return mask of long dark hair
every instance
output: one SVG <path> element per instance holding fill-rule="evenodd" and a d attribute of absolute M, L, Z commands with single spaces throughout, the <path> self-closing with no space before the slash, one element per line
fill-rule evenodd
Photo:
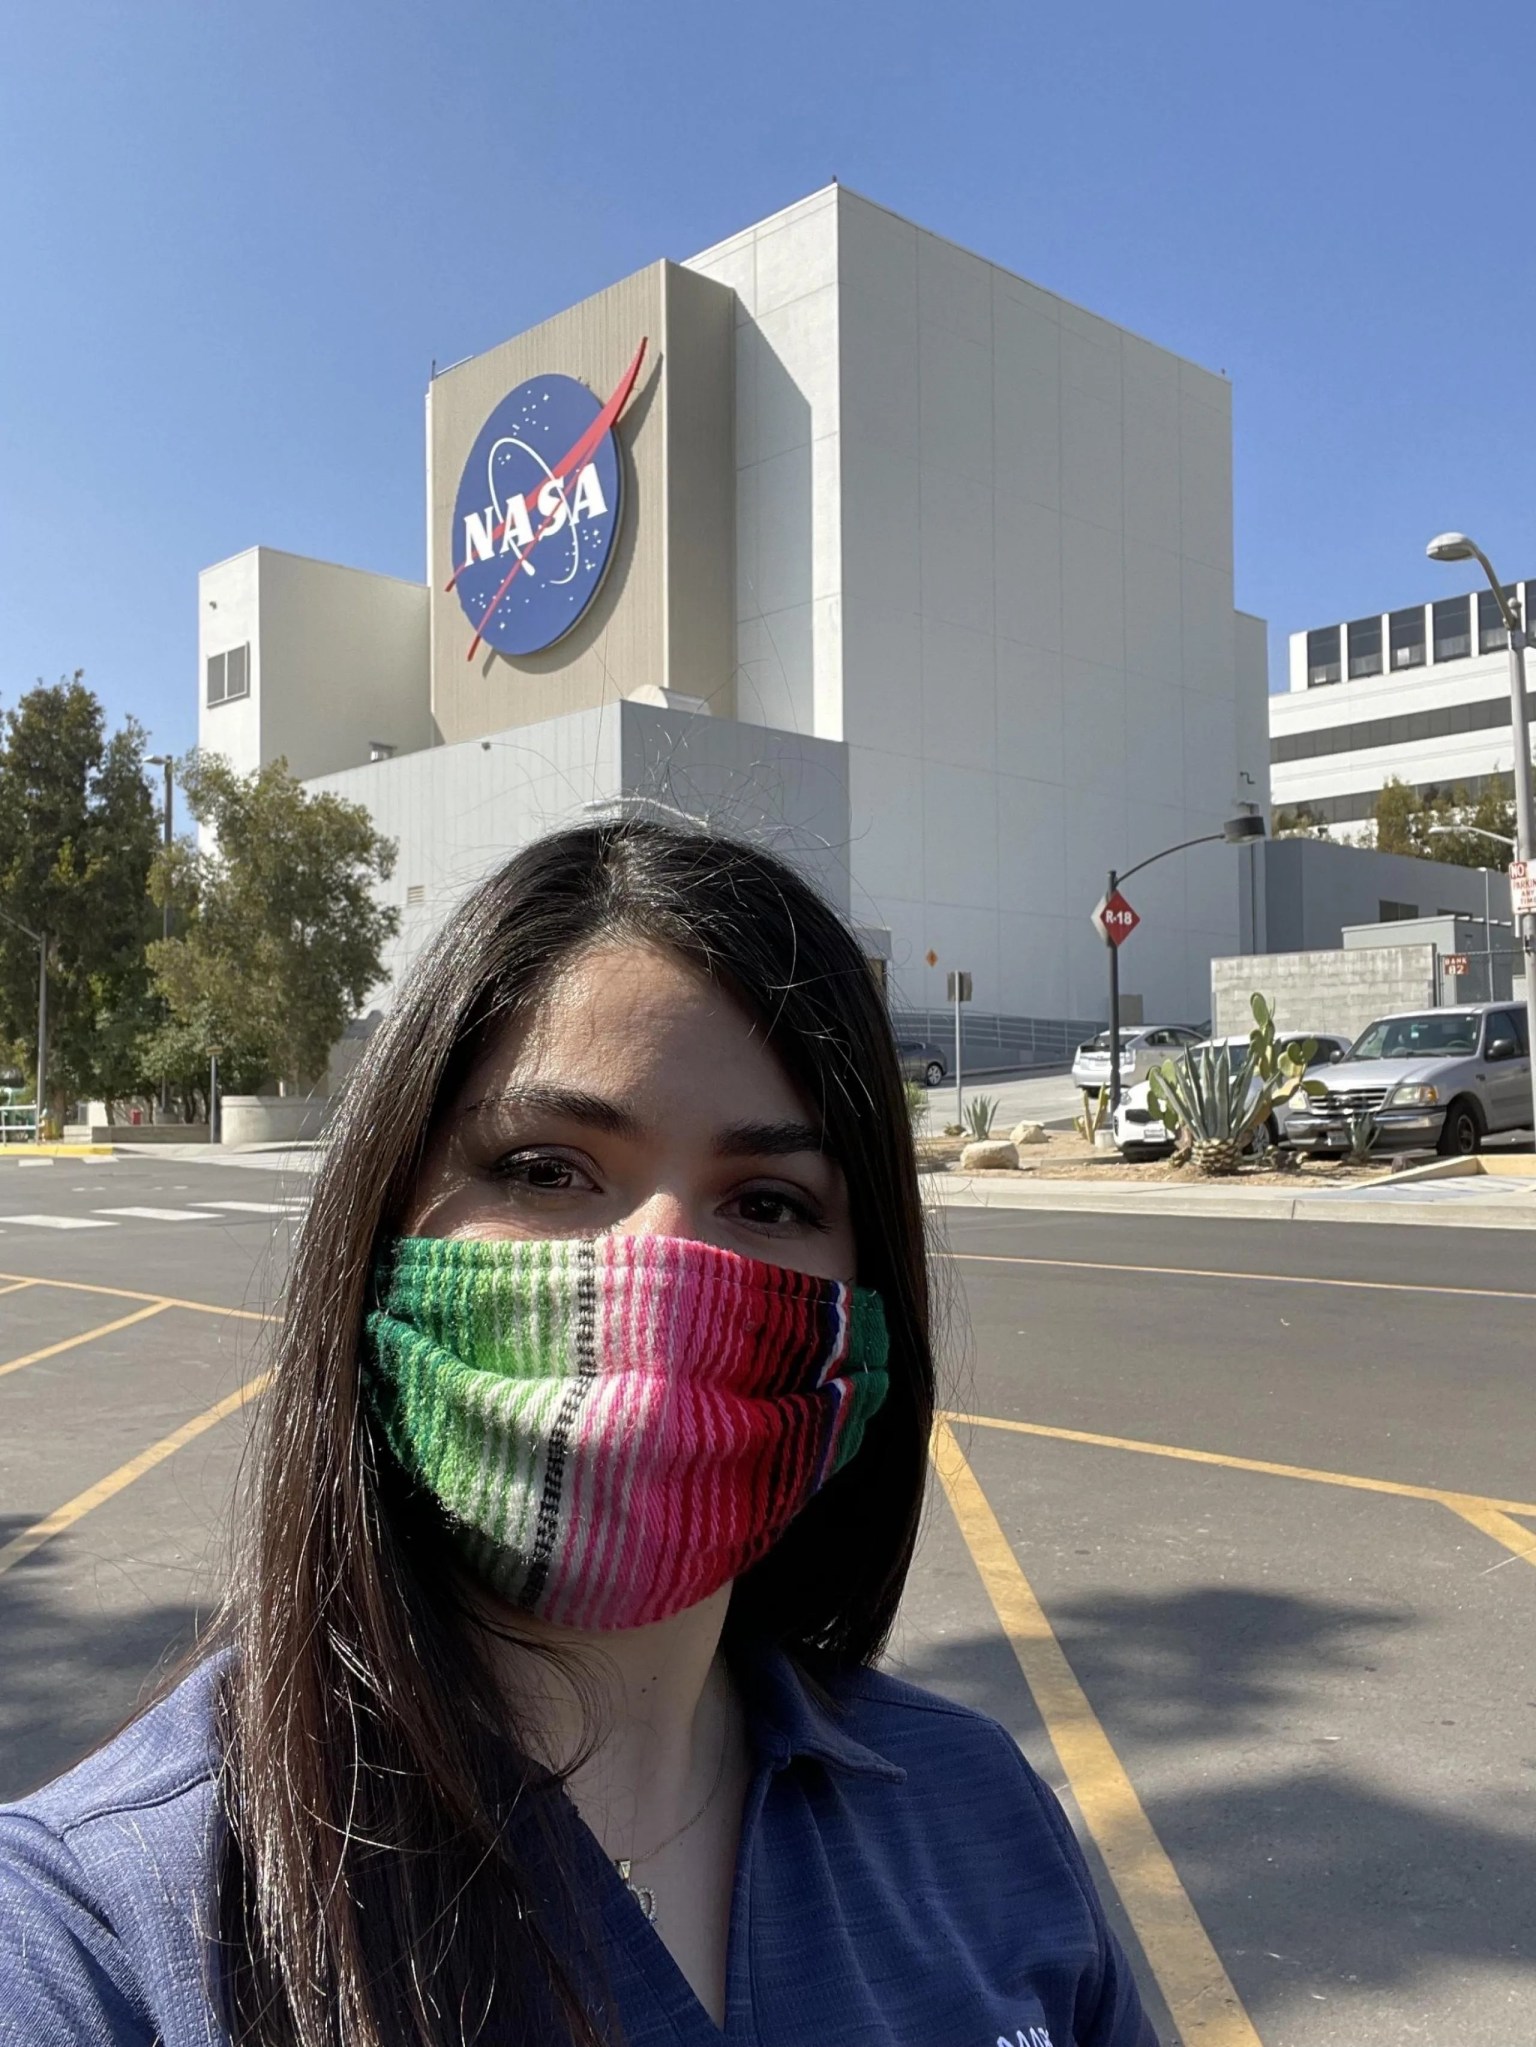
<path fill-rule="evenodd" d="M 226 1613 L 231 1655 L 224 1693 L 226 1849 L 220 1894 L 228 2022 L 240 2047 L 453 2047 L 486 2036 L 597 2044 L 610 2037 L 541 1900 L 549 1888 L 520 1860 L 505 1825 L 508 1756 L 523 1754 L 463 1607 L 453 1599 L 441 1528 L 411 1495 L 374 1434 L 359 1392 L 359 1339 L 377 1253 L 405 1214 L 427 1140 L 483 1046 L 534 1009 L 563 965 L 595 941 L 631 939 L 670 948 L 722 986 L 759 1022 L 776 1057 L 818 1115 L 849 1185 L 860 1282 L 882 1294 L 891 1337 L 891 1391 L 860 1452 L 732 1594 L 731 1635 L 776 1643 L 822 1677 L 873 1661 L 885 1643 L 909 1567 L 919 1518 L 934 1393 L 924 1235 L 904 1090 L 882 995 L 848 928 L 793 870 L 767 852 L 714 835 L 624 817 L 561 832 L 526 848 L 468 897 L 409 976 L 344 1094 L 299 1238 L 253 1463 L 252 1510 Z M 527 1762 L 514 1793 L 546 1780 Z"/>

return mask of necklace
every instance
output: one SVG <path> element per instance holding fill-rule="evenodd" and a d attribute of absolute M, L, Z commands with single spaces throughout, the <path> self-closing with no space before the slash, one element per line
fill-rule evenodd
<path fill-rule="evenodd" d="M 713 1804 L 723 1781 L 729 1744 L 729 1724 L 728 1719 L 723 1732 L 718 1763 L 713 1783 L 704 1801 L 689 1819 L 643 1855 L 613 1858 L 613 1865 L 621 1880 L 635 1899 L 648 1922 L 654 1923 L 656 1916 L 655 1892 L 648 1887 L 639 1885 L 633 1880 L 632 1871 L 637 1864 L 649 1862 L 691 1830 L 705 1815 Z"/>

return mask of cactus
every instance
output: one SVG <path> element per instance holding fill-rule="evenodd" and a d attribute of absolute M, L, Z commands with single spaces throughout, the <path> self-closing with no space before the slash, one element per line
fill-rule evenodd
<path fill-rule="evenodd" d="M 1073 1119 L 1073 1130 L 1088 1144 L 1093 1144 L 1099 1131 L 1106 1124 L 1111 1092 L 1106 1088 L 1098 1091 L 1083 1090 L 1083 1114 Z"/>
<path fill-rule="evenodd" d="M 965 1106 L 965 1125 L 974 1141 L 984 1141 L 990 1136 L 998 1105 L 996 1098 L 980 1094 L 972 1096 Z"/>
<path fill-rule="evenodd" d="M 1350 1112 L 1346 1119 L 1346 1128 L 1349 1144 L 1348 1163 L 1355 1165 L 1365 1165 L 1369 1163 L 1374 1149 L 1382 1134 L 1381 1124 L 1373 1112 L 1368 1109 Z"/>
<path fill-rule="evenodd" d="M 1244 1060 L 1235 1072 L 1226 1046 L 1192 1046 L 1177 1060 L 1163 1063 L 1148 1078 L 1149 1105 L 1170 1130 L 1186 1133 L 1195 1170 L 1210 1175 L 1232 1175 L 1277 1106 L 1299 1089 L 1317 1093 L 1320 1084 L 1302 1078 L 1316 1047 L 1310 1044 L 1276 1049 L 1272 1004 L 1257 993 L 1250 1000 L 1255 1021 Z"/>

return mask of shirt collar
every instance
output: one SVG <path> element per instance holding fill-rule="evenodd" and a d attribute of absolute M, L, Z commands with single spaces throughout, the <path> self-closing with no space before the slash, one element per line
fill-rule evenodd
<path fill-rule="evenodd" d="M 907 1772 L 849 1734 L 837 1707 L 829 1709 L 815 1696 L 792 1659 L 778 1647 L 760 1646 L 739 1655 L 733 1661 L 753 1743 L 761 1758 L 777 1769 L 805 1756 L 839 1771 L 891 1783 L 904 1783 Z"/>

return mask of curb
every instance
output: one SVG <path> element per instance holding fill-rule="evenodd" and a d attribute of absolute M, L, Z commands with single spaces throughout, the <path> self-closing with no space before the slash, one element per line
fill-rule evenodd
<path fill-rule="evenodd" d="M 1323 1193 L 1293 1195 L 1269 1190 L 1246 1193 L 1119 1189 L 1070 1183 L 1046 1185 L 1000 1184 L 990 1176 L 922 1175 L 919 1183 L 925 1201 L 936 1208 L 955 1206 L 999 1211 L 1193 1217 L 1248 1220 L 1419 1225 L 1428 1227 L 1536 1230 L 1536 1205 L 1491 1200 L 1478 1206 L 1400 1199 L 1383 1200 Z"/>
<path fill-rule="evenodd" d="M 56 1144 L 0 1145 L 0 1162 L 24 1163 L 41 1159 L 111 1157 L 115 1147 L 98 1144 L 69 1144 L 60 1142 Z"/>

